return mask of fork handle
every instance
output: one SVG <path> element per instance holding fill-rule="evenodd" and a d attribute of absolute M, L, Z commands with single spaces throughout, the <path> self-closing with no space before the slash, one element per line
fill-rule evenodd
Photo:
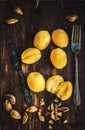
<path fill-rule="evenodd" d="M 78 58 L 76 52 L 75 55 L 75 79 L 74 86 L 73 99 L 73 103 L 76 105 L 80 105 L 81 104 L 81 100 L 79 87 L 78 74 Z"/>

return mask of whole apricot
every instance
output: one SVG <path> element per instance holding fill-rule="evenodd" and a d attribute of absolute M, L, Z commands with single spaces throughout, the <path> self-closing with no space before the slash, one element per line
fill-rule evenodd
<path fill-rule="evenodd" d="M 62 29 L 57 29 L 53 31 L 52 34 L 52 39 L 55 45 L 57 45 L 57 46 L 62 48 L 67 47 L 69 40 L 67 33 Z"/>
<path fill-rule="evenodd" d="M 47 47 L 49 44 L 51 40 L 51 37 L 48 31 L 44 30 L 40 30 L 42 31 L 37 32 L 35 36 L 34 37 L 33 43 L 35 47 L 39 49 L 40 50 L 44 50 L 46 47 L 47 49 Z"/>

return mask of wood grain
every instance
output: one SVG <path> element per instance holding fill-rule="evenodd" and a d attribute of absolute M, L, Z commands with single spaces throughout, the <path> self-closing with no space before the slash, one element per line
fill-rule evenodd
<path fill-rule="evenodd" d="M 70 42 L 71 34 L 72 24 L 66 21 L 65 16 L 71 13 L 75 13 L 79 15 L 80 19 L 75 23 L 78 23 L 82 25 L 82 49 L 79 55 L 79 78 L 81 97 L 81 101 L 82 101 L 81 105 L 77 107 L 73 104 L 72 97 L 68 100 L 64 102 L 61 103 L 66 106 L 67 106 L 71 109 L 70 110 L 67 114 L 63 115 L 62 119 L 60 121 L 56 122 L 54 126 L 53 125 L 53 130 L 80 130 L 84 130 L 85 128 L 84 122 L 85 114 L 84 109 L 85 111 L 85 99 L 84 97 L 85 93 L 84 89 L 85 83 L 85 43 L 84 45 L 85 39 L 85 11 L 84 6 L 85 2 L 71 2 L 61 0 L 55 1 L 43 1 L 41 0 L 39 4 L 39 8 L 36 10 L 34 9 L 35 1 L 28 0 L 22 0 L 14 1 L 10 2 L 0 2 L 0 121 L 2 130 L 48 130 L 48 125 L 47 120 L 44 124 L 38 120 L 37 115 L 36 113 L 32 114 L 29 115 L 29 121 L 24 125 L 22 125 L 21 121 L 12 119 L 10 116 L 10 113 L 6 112 L 3 107 L 3 98 L 6 93 L 11 93 L 16 96 L 17 101 L 13 108 L 17 110 L 22 114 L 25 109 L 27 106 L 24 100 L 24 96 L 21 89 L 17 73 L 13 68 L 6 49 L 6 29 L 8 28 L 11 30 L 12 34 L 13 43 L 14 43 L 18 50 L 19 56 L 20 56 L 23 50 L 29 47 L 33 47 L 33 38 L 36 33 L 40 30 L 44 29 L 49 31 L 51 35 L 53 30 L 58 28 L 62 28 L 68 33 L 69 37 L 69 44 L 67 48 L 64 48 L 67 54 L 68 58 L 68 63 L 66 67 L 64 69 L 60 70 L 55 69 L 50 62 L 49 57 L 49 55 L 52 49 L 56 47 L 51 40 L 51 42 L 47 49 L 43 50 L 42 53 L 42 59 L 38 62 L 32 65 L 26 65 L 22 64 L 22 68 L 25 76 L 25 79 L 29 73 L 33 71 L 38 71 L 44 75 L 45 79 L 46 79 L 52 75 L 57 74 L 59 74 L 63 76 L 65 80 L 70 80 L 73 84 L 74 82 L 74 55 L 71 50 L 70 46 Z M 45 99 L 46 103 L 45 107 L 47 107 L 52 101 L 54 97 L 54 95 L 50 94 L 45 91 L 44 92 L 36 93 L 31 92 L 31 93 L 33 100 L 32 105 L 39 107 L 39 102 L 41 98 Z M 13 25 L 6 25 L 4 21 L 7 17 L 12 17 L 20 19 L 18 23 Z M 15 5 L 19 5 L 22 9 L 24 14 L 22 15 L 24 16 L 16 15 L 13 10 Z M 69 122 L 68 124 L 63 124 L 63 119 L 66 118 L 70 121 Z"/>

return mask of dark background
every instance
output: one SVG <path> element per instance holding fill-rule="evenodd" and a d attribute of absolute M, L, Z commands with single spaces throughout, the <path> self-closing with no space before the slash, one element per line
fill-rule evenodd
<path fill-rule="evenodd" d="M 54 69 L 49 60 L 49 54 L 52 48 L 56 48 L 52 41 L 51 42 L 47 49 L 43 50 L 42 53 L 42 58 L 39 62 L 32 65 L 23 65 L 25 69 L 24 71 L 25 79 L 27 76 L 27 74 L 33 71 L 38 71 L 43 74 L 46 79 L 52 75 L 55 74 L 59 74 L 63 76 L 65 80 L 70 80 L 74 85 L 74 78 L 75 66 L 74 55 L 71 50 L 70 45 L 71 34 L 72 26 L 74 24 L 81 24 L 82 28 L 82 47 L 81 51 L 79 55 L 79 79 L 81 98 L 81 104 L 80 106 L 76 106 L 73 104 L 72 97 L 66 101 L 61 103 L 64 105 L 68 106 L 70 109 L 69 113 L 65 116 L 69 119 L 69 123 L 65 125 L 64 126 L 62 122 L 63 118 L 59 123 L 58 121 L 53 128 L 53 130 L 84 130 L 85 128 L 84 122 L 85 114 L 85 97 L 84 99 L 85 93 L 84 88 L 85 84 L 85 2 L 80 0 L 76 1 L 60 0 L 48 0 L 44 1 L 44 0 L 40 1 L 39 6 L 37 10 L 33 7 L 35 7 L 35 1 L 33 0 L 18 0 L 14 1 L 15 0 L 12 1 L 0 2 L 0 122 L 2 130 L 35 130 L 48 130 L 48 127 L 46 123 L 47 122 L 43 123 L 41 122 L 37 119 L 36 114 L 30 115 L 29 120 L 25 125 L 21 125 L 23 124 L 18 120 L 15 120 L 11 118 L 9 113 L 4 110 L 3 105 L 3 98 L 6 93 L 10 93 L 14 95 L 16 97 L 17 101 L 17 102 L 13 107 L 21 113 L 22 113 L 27 106 L 26 105 L 24 100 L 24 96 L 21 89 L 20 83 L 18 78 L 17 73 L 13 68 L 10 61 L 6 47 L 6 31 L 8 27 L 11 30 L 13 42 L 17 48 L 18 50 L 19 56 L 20 56 L 23 50 L 29 47 L 33 47 L 33 38 L 36 33 L 40 30 L 44 29 L 50 31 L 50 35 L 54 29 L 61 28 L 65 30 L 68 34 L 69 38 L 69 44 L 67 48 L 64 48 L 67 54 L 68 58 L 68 63 L 66 67 L 64 69 L 60 70 Z M 39 99 L 44 98 L 47 106 L 53 99 L 54 95 L 51 95 L 45 91 L 40 93 L 35 93 L 31 92 L 32 97 L 33 101 L 32 105 L 39 106 Z M 70 23 L 66 21 L 65 17 L 70 14 L 76 14 L 79 16 L 79 20 L 74 23 Z M 8 25 L 4 23 L 5 19 L 10 17 L 19 18 L 19 22 L 13 25 Z M 14 12 L 14 6 L 17 5 L 21 7 L 23 11 L 23 16 L 17 15 Z M 6 65 L 8 69 L 6 70 Z"/>

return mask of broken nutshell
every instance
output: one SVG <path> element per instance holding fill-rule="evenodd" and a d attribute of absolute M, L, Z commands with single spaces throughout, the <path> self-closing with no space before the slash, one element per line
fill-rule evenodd
<path fill-rule="evenodd" d="M 23 15 L 23 13 L 22 9 L 18 6 L 17 5 L 14 9 L 14 11 L 16 14 Z"/>
<path fill-rule="evenodd" d="M 72 22 L 74 22 L 79 19 L 79 16 L 77 15 L 70 15 L 66 16 L 67 21 Z"/>
<path fill-rule="evenodd" d="M 18 19 L 16 18 L 9 18 L 5 20 L 6 23 L 10 25 L 13 24 L 14 24 L 18 22 Z"/>
<path fill-rule="evenodd" d="M 21 116 L 19 112 L 13 109 L 11 111 L 11 117 L 15 119 L 21 119 Z"/>
<path fill-rule="evenodd" d="M 66 119 L 62 122 L 65 124 L 68 123 L 68 119 Z"/>
<path fill-rule="evenodd" d="M 4 105 L 5 110 L 7 111 L 11 111 L 12 110 L 12 106 L 9 100 L 6 99 L 3 105 Z"/>
<path fill-rule="evenodd" d="M 26 112 L 24 112 L 22 119 L 22 124 L 24 125 L 28 120 L 28 113 Z"/>
<path fill-rule="evenodd" d="M 65 106 L 62 106 L 61 102 L 57 99 L 59 98 L 55 98 L 51 104 L 47 107 L 47 112 L 50 112 L 50 114 L 48 114 L 49 118 L 48 123 L 48 129 L 53 129 L 53 125 L 62 118 L 63 114 L 69 111 L 69 108 Z M 64 124 L 69 122 L 67 120 L 66 118 L 63 122 Z"/>
<path fill-rule="evenodd" d="M 45 122 L 45 116 L 41 115 L 40 111 L 39 113 L 38 111 L 38 117 L 41 122 Z"/>
<path fill-rule="evenodd" d="M 53 128 L 50 124 L 48 127 L 49 129 L 53 129 Z"/>
<path fill-rule="evenodd" d="M 53 120 L 49 120 L 48 122 L 51 126 L 52 124 L 53 126 L 54 122 Z"/>
<path fill-rule="evenodd" d="M 5 98 L 9 100 L 12 105 L 14 105 L 16 103 L 16 99 L 14 95 L 10 94 L 6 94 L 5 97 Z"/>
<path fill-rule="evenodd" d="M 40 100 L 40 106 L 46 105 L 45 104 L 45 102 L 43 98 Z"/>
<path fill-rule="evenodd" d="M 28 112 L 33 113 L 39 110 L 38 109 L 36 106 L 31 106 L 29 107 L 24 111 Z"/>
<path fill-rule="evenodd" d="M 38 118 L 41 122 L 46 122 L 44 121 L 48 120 L 48 129 L 52 129 L 54 124 L 55 122 L 56 124 L 56 121 L 60 120 L 62 116 L 62 114 L 69 111 L 69 108 L 65 106 L 62 106 L 61 102 L 57 99 L 59 98 L 55 98 L 47 108 L 45 112 L 43 114 L 43 105 L 45 105 L 45 102 L 43 98 L 41 99 L 40 100 L 40 108 L 38 108 L 35 106 L 33 106 L 33 105 L 27 108 L 26 109 L 23 114 L 21 117 L 21 115 L 18 111 L 13 109 L 12 107 L 12 103 L 13 105 L 16 101 L 16 98 L 11 94 L 6 94 L 5 96 L 6 98 L 4 104 L 4 109 L 5 107 L 6 111 L 10 111 L 10 114 L 13 119 L 21 119 L 22 121 L 23 126 L 25 123 L 26 125 L 26 121 L 27 122 L 29 117 L 29 113 L 33 113 L 37 112 Z M 66 118 L 63 122 L 64 124 L 68 123 L 68 121 Z"/>

